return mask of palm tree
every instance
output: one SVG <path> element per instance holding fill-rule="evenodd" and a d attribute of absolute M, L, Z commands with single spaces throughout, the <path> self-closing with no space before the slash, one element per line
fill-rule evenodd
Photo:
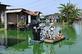
<path fill-rule="evenodd" d="M 77 8 L 74 4 L 68 3 L 66 4 L 60 4 L 61 6 L 57 8 L 61 9 L 59 10 L 61 14 L 61 20 L 65 22 L 71 23 L 75 21 L 74 20 L 78 17 L 80 13 L 80 9 Z"/>

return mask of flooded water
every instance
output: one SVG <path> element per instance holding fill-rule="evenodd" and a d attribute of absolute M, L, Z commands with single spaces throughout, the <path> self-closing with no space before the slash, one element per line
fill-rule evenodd
<path fill-rule="evenodd" d="M 0 31 L 0 54 L 82 54 L 81 50 L 82 52 L 82 22 L 80 21 L 81 22 L 74 23 L 73 26 L 64 25 L 66 26 L 62 27 L 60 28 L 62 28 L 62 32 L 63 32 L 66 38 L 66 39 L 57 43 L 51 44 L 46 43 L 42 43 L 38 44 L 39 43 L 35 44 L 32 44 L 29 42 L 32 37 L 33 36 L 31 31 L 22 31 L 12 30 L 4 31 Z"/>

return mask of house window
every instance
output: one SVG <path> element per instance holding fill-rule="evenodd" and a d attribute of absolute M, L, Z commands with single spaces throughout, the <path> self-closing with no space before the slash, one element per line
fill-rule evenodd
<path fill-rule="evenodd" d="M 21 20 L 25 20 L 26 18 L 25 14 L 24 16 L 23 14 L 21 17 Z"/>
<path fill-rule="evenodd" d="M 19 20 L 19 24 L 24 24 L 25 26 L 26 22 L 26 16 L 24 15 L 22 15 Z"/>

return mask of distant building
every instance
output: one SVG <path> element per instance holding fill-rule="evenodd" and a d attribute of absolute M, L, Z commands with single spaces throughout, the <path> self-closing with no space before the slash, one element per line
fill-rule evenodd
<path fill-rule="evenodd" d="M 56 14 L 51 14 L 44 17 L 50 20 L 51 20 L 59 21 L 59 13 L 54 13 Z"/>

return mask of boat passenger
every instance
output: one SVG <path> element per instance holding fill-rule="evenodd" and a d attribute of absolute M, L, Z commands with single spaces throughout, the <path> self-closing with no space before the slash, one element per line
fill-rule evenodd
<path fill-rule="evenodd" d="M 59 31 L 56 37 L 55 38 L 55 39 L 60 40 L 64 38 L 63 33 L 62 35 L 61 31 Z"/>
<path fill-rule="evenodd" d="M 49 39 L 50 37 L 49 38 L 49 33 L 50 32 L 46 31 L 46 38 Z"/>

